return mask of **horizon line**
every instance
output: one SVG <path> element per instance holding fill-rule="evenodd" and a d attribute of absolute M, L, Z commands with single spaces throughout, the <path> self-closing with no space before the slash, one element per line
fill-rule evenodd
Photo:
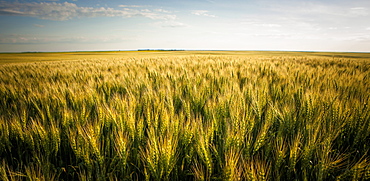
<path fill-rule="evenodd" d="M 225 49 L 159 49 L 161 48 L 157 49 L 143 48 L 145 49 L 127 49 L 107 50 L 76 50 L 56 51 L 16 51 L 4 52 L 0 51 L 0 53 L 63 53 L 84 52 L 123 52 L 138 51 L 136 52 L 145 51 L 226 51 L 224 52 L 231 51 L 238 51 L 242 52 L 243 50 L 244 52 L 251 51 L 274 52 L 314 52 L 325 53 L 323 52 L 332 53 L 370 53 L 370 50 L 369 52 L 355 51 L 337 51 L 317 50 L 250 50 L 230 49 L 231 50 Z"/>

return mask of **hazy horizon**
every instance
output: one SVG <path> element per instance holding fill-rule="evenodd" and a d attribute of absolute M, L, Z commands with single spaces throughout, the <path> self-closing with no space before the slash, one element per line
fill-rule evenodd
<path fill-rule="evenodd" d="M 125 49 L 123 50 L 74 50 L 54 51 L 0 51 L 0 53 L 52 53 L 68 53 L 89 52 L 133 52 L 138 51 L 136 52 L 147 51 L 167 51 L 169 52 L 174 51 L 174 52 L 178 51 L 182 51 L 197 52 L 197 51 L 202 52 L 224 52 L 274 52 L 300 52 L 305 53 L 303 52 L 311 53 L 309 52 L 316 53 L 360 53 L 369 54 L 370 52 L 362 51 L 324 51 L 316 50 L 318 51 L 312 50 L 261 50 L 216 50 L 198 49 L 200 50 L 194 49 L 135 49 L 131 50 L 129 49 Z"/>

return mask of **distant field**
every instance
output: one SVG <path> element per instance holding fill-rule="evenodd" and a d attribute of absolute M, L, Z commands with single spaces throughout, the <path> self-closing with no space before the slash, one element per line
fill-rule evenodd
<path fill-rule="evenodd" d="M 284 52 L 232 51 L 123 51 L 119 52 L 23 53 L 0 53 L 0 180 L 370 180 L 370 53 Z"/>
<path fill-rule="evenodd" d="M 303 57 L 310 57 L 314 56 L 319 57 L 344 58 L 363 58 L 370 59 L 370 53 L 354 53 L 312 52 L 294 52 L 272 51 L 114 51 L 106 52 L 65 52 L 57 53 L 59 52 L 45 53 L 0 53 L 0 64 L 11 63 L 33 62 L 46 61 L 54 61 L 77 60 L 85 59 L 104 58 L 133 58 L 155 57 L 162 56 L 160 57 L 171 56 L 180 56 L 203 55 L 209 55 L 232 56 L 266 56 L 270 57 L 276 56 L 289 57 L 294 56 Z"/>

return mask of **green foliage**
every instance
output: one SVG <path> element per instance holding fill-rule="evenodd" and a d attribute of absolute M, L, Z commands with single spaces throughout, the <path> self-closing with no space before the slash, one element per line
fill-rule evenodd
<path fill-rule="evenodd" d="M 237 52 L 221 55 L 208 55 L 198 51 L 191 55 L 176 51 L 176 56 L 167 56 L 169 52 L 160 52 L 161 56 L 118 57 L 109 55 L 96 58 L 61 61 L 10 64 L 0 65 L 0 180 L 235 180 L 370 180 L 370 95 L 370 60 L 351 57 L 339 58 L 318 54 L 275 53 L 242 55 Z"/>

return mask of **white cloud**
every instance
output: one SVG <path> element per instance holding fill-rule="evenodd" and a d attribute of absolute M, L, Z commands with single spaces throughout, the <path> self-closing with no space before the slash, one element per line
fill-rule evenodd
<path fill-rule="evenodd" d="M 344 41 L 361 42 L 369 42 L 370 44 L 370 35 L 366 34 L 362 34 L 358 33 L 360 34 L 353 34 L 346 36 L 338 36 L 332 38 L 335 40 L 340 41 Z"/>
<path fill-rule="evenodd" d="M 274 23 L 268 23 L 253 21 L 244 21 L 240 23 L 243 25 L 250 25 L 259 27 L 263 27 L 274 28 L 282 27 L 282 25 Z"/>
<path fill-rule="evenodd" d="M 171 11 L 163 10 L 165 9 L 154 9 L 154 11 L 164 13 L 171 13 Z"/>
<path fill-rule="evenodd" d="M 210 11 L 204 10 L 193 10 L 191 13 L 191 14 L 199 16 L 203 16 L 212 17 L 213 18 L 217 16 L 210 14 L 207 13 Z"/>
<path fill-rule="evenodd" d="M 143 9 L 139 11 L 147 13 L 153 12 L 151 10 L 147 9 Z M 126 8 L 126 10 L 127 10 L 127 9 Z"/>
<path fill-rule="evenodd" d="M 276 39 L 283 39 L 292 38 L 296 38 L 295 35 L 289 34 L 252 34 L 252 36 L 257 37 L 265 38 Z"/>
<path fill-rule="evenodd" d="M 128 8 L 140 8 L 145 6 L 137 5 L 120 5 L 117 7 Z"/>
<path fill-rule="evenodd" d="M 46 27 L 44 25 L 36 24 L 33 25 L 33 26 L 41 28 Z"/>
<path fill-rule="evenodd" d="M 280 27 L 282 26 L 278 24 L 268 23 L 263 23 L 261 24 L 257 24 L 257 26 L 266 27 L 271 27 L 269 28 L 276 27 Z"/>
<path fill-rule="evenodd" d="M 54 2 L 50 3 L 0 3 L 0 15 L 26 16 L 39 18 L 40 19 L 44 19 L 60 21 L 70 20 L 70 19 L 86 17 L 138 17 L 136 16 L 146 17 L 151 19 L 164 20 L 172 20 L 176 19 L 176 15 L 164 14 L 158 12 L 154 13 L 149 10 L 142 10 L 126 8 L 122 10 L 116 10 L 118 9 L 99 7 L 101 8 L 85 7 L 80 7 L 73 3 L 63 2 L 65 3 L 57 3 Z M 121 5 L 122 8 L 125 5 Z"/>
<path fill-rule="evenodd" d="M 163 27 L 168 28 L 166 27 L 172 28 L 176 28 L 185 27 L 189 26 L 185 24 L 180 22 L 172 21 L 166 21 L 162 22 L 155 23 L 155 24 L 160 26 Z"/>
<path fill-rule="evenodd" d="M 366 16 L 370 15 L 369 10 L 368 8 L 364 7 L 354 7 L 350 8 L 343 5 L 337 4 L 329 4 L 317 2 L 306 2 L 298 1 L 293 3 L 287 4 L 282 3 L 278 4 L 270 4 L 268 9 L 274 11 L 287 14 L 294 15 L 299 15 L 322 16 L 326 16 L 349 17 L 355 17 Z"/>
<path fill-rule="evenodd" d="M 367 8 L 361 7 L 355 7 L 350 9 L 354 10 L 365 10 Z"/>
<path fill-rule="evenodd" d="M 50 37 L 44 36 L 42 37 L 33 35 L 21 34 L 0 34 L 0 44 L 30 44 L 37 43 L 48 42 L 55 39 L 55 37 Z"/>
<path fill-rule="evenodd" d="M 251 16 L 249 17 L 243 17 L 246 19 L 241 20 L 239 24 L 240 27 L 241 25 L 241 28 L 249 29 L 256 29 L 261 30 L 261 29 L 265 30 L 274 31 L 278 31 L 282 29 L 287 26 L 287 22 L 276 19 L 275 19 L 272 17 L 265 17 L 261 16 L 253 17 L 255 16 Z"/>
<path fill-rule="evenodd" d="M 359 16 L 365 16 L 369 15 L 369 10 L 367 8 L 363 7 L 353 7 L 355 8 L 350 8 L 350 9 L 347 13 L 348 16 L 358 17 Z"/>
<path fill-rule="evenodd" d="M 88 36 L 54 36 L 46 35 L 24 34 L 0 34 L 0 44 L 38 44 L 59 43 L 109 43 L 120 42 L 128 40 L 128 38 L 126 38 L 115 36 L 92 36 L 94 37 Z"/>

